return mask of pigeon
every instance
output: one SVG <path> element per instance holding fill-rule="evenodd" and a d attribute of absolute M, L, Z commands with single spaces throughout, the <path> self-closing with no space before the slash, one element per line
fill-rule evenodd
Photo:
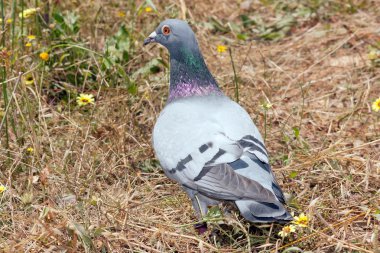
<path fill-rule="evenodd" d="M 168 101 L 157 119 L 153 132 L 153 145 L 155 153 L 167 177 L 177 182 L 189 196 L 198 219 L 202 220 L 207 214 L 209 207 L 225 202 L 234 203 L 244 218 L 252 223 L 289 223 L 293 218 L 285 208 L 285 197 L 270 167 L 267 150 L 265 146 L 261 135 L 245 109 L 225 95 L 210 72 L 201 53 L 194 33 L 186 21 L 175 19 L 166 19 L 144 41 L 144 46 L 150 43 L 159 43 L 168 49 L 170 56 L 170 80 Z"/>

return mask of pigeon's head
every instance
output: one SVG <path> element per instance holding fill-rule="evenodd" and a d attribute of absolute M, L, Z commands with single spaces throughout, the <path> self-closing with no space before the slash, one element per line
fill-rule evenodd
<path fill-rule="evenodd" d="M 149 37 L 144 40 L 144 46 L 150 43 L 155 42 L 160 44 L 164 46 L 168 49 L 171 54 L 179 50 L 184 48 L 192 50 L 193 49 L 198 49 L 198 45 L 194 33 L 188 23 L 182 20 L 174 19 L 168 19 L 162 22 L 161 22 L 159 26 L 149 36 Z"/>

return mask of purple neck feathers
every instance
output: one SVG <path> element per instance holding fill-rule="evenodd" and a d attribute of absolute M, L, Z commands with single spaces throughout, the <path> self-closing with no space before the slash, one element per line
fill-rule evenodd
<path fill-rule="evenodd" d="M 223 94 L 214 78 L 208 69 L 197 46 L 196 48 L 192 50 L 180 49 L 174 53 L 171 52 L 170 59 L 170 93 L 168 102 L 182 98 L 194 96 L 219 95 Z"/>
<path fill-rule="evenodd" d="M 221 95 L 223 94 L 219 88 L 217 86 L 213 85 L 200 85 L 193 83 L 180 83 L 175 85 L 175 87 L 170 89 L 170 92 L 168 102 L 170 102 L 177 99 L 182 98 L 193 96 L 202 96 L 214 94 L 217 95 Z"/>

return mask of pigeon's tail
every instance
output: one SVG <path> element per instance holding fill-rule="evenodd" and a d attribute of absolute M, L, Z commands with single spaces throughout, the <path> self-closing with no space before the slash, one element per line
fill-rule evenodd
<path fill-rule="evenodd" d="M 287 223 L 293 220 L 293 218 L 287 211 L 280 202 L 276 203 L 267 203 L 259 202 L 251 200 L 239 200 L 235 202 L 243 217 L 248 220 L 254 223 L 269 223 L 273 222 L 282 223 Z"/>

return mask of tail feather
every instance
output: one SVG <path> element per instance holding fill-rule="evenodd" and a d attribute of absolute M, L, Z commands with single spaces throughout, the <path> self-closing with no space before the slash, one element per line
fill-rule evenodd
<path fill-rule="evenodd" d="M 289 222 L 293 220 L 292 216 L 287 211 L 280 202 L 276 203 L 264 203 L 251 200 L 240 200 L 235 202 L 240 212 L 244 218 L 252 222 L 257 223 L 265 223 L 272 222 L 285 223 Z"/>

